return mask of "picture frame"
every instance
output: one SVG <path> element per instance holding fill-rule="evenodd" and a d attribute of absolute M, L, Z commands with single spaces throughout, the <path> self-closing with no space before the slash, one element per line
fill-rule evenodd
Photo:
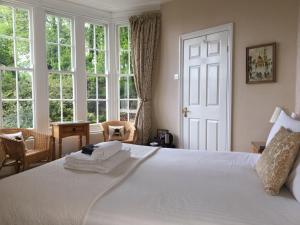
<path fill-rule="evenodd" d="M 276 43 L 274 42 L 272 43 L 252 46 L 246 48 L 246 83 L 248 84 L 269 83 L 276 82 Z"/>
<path fill-rule="evenodd" d="M 157 137 L 158 139 L 163 138 L 164 138 L 165 134 L 170 132 L 168 131 L 170 130 L 162 129 L 157 129 Z"/>

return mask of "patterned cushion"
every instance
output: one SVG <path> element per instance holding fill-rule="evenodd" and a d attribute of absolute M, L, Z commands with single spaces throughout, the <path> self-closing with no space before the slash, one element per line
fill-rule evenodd
<path fill-rule="evenodd" d="M 256 170 L 264 186 L 265 191 L 271 195 L 275 195 L 279 194 L 280 189 L 284 184 L 293 165 L 295 159 L 298 153 L 300 144 L 300 133 L 296 133 L 290 132 L 285 128 L 281 127 L 264 151 L 261 156 L 256 165 Z"/>

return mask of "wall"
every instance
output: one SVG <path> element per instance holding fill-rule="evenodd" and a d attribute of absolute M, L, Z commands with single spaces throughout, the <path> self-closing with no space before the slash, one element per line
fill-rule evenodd
<path fill-rule="evenodd" d="M 300 2 L 299 5 L 298 10 L 299 8 L 298 15 L 298 26 L 297 47 L 297 63 L 296 80 L 296 84 L 295 101 L 295 111 L 298 115 L 299 118 L 300 112 Z"/>
<path fill-rule="evenodd" d="M 179 133 L 179 81 L 173 79 L 173 74 L 179 73 L 179 35 L 231 22 L 234 23 L 233 78 L 233 99 L 232 150 L 249 151 L 251 140 L 265 140 L 271 126 L 268 122 L 276 105 L 280 105 L 289 111 L 293 111 L 295 104 L 296 52 L 298 1 L 294 0 L 283 1 L 279 0 L 254 0 L 250 1 L 244 0 L 176 0 L 161 6 L 162 17 L 162 31 L 160 57 L 160 65 L 155 72 L 153 83 L 153 133 L 158 128 L 167 128 L 178 137 Z M 245 85 L 245 52 L 247 46 L 266 43 L 275 41 L 278 43 L 277 72 L 278 83 L 250 85 Z"/>

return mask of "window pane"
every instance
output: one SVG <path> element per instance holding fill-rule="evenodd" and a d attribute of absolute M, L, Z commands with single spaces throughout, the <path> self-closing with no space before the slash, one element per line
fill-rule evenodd
<path fill-rule="evenodd" d="M 47 49 L 47 61 L 48 69 L 51 70 L 58 70 L 58 46 L 56 45 L 52 45 L 48 44 Z"/>
<path fill-rule="evenodd" d="M 29 38 L 29 17 L 28 12 L 27 10 L 17 9 L 16 10 L 16 36 L 19 37 L 25 38 Z"/>
<path fill-rule="evenodd" d="M 50 122 L 60 122 L 61 120 L 61 110 L 60 101 L 56 101 L 50 100 L 49 103 L 50 120 Z"/>
<path fill-rule="evenodd" d="M 94 38 L 93 25 L 88 23 L 86 23 L 85 26 L 85 47 L 88 48 L 94 48 Z"/>
<path fill-rule="evenodd" d="M 135 88 L 134 78 L 135 77 L 131 76 L 129 78 L 129 98 L 137 98 L 136 87 Z"/>
<path fill-rule="evenodd" d="M 16 94 L 16 72 L 14 71 L 7 71 L 3 73 L 2 84 L 2 98 L 5 99 L 14 99 L 17 97 Z"/>
<path fill-rule="evenodd" d="M 71 20 L 66 18 L 60 18 L 60 43 L 63 44 L 71 45 Z"/>
<path fill-rule="evenodd" d="M 18 78 L 19 98 L 22 99 L 31 99 L 32 97 L 32 73 L 23 71 L 25 72 L 18 72 Z"/>
<path fill-rule="evenodd" d="M 0 55 L 0 65 L 9 66 L 14 67 L 14 54 L 13 41 L 10 39 L 4 38 L 0 38 L 0 50 L 1 48 Z"/>
<path fill-rule="evenodd" d="M 102 26 L 95 26 L 96 44 L 96 49 L 105 50 L 105 28 Z"/>
<path fill-rule="evenodd" d="M 96 63 L 97 74 L 105 74 L 105 52 L 102 51 L 98 52 L 100 51 L 96 51 L 97 63 L 96 61 L 97 65 Z"/>
<path fill-rule="evenodd" d="M 86 50 L 86 71 L 90 73 L 95 73 L 94 60 L 94 50 Z"/>
<path fill-rule="evenodd" d="M 120 115 L 120 120 L 123 121 L 128 121 L 128 113 L 126 112 L 121 112 Z"/>
<path fill-rule="evenodd" d="M 119 39 L 120 45 L 120 49 L 127 50 L 129 46 L 128 45 L 128 27 L 120 27 L 119 34 L 120 36 L 119 37 L 120 41 Z"/>
<path fill-rule="evenodd" d="M 58 35 L 57 30 L 58 32 L 57 20 L 55 16 L 47 15 L 46 18 L 46 34 L 47 42 L 59 43 L 58 42 Z"/>
<path fill-rule="evenodd" d="M 137 110 L 138 105 L 138 101 L 136 100 L 130 100 L 129 103 L 129 109 L 132 110 Z"/>
<path fill-rule="evenodd" d="M 7 6 L 0 5 L 0 35 L 12 36 L 13 34 L 13 14 L 12 14 L 13 12 L 11 7 L 7 7 Z M 2 47 L 1 49 L 3 49 Z"/>
<path fill-rule="evenodd" d="M 63 101 L 63 121 L 67 122 L 72 121 L 73 121 L 73 102 L 71 101 Z"/>
<path fill-rule="evenodd" d="M 128 52 L 126 51 L 121 51 L 120 54 L 120 73 L 123 74 L 129 74 L 129 63 Z"/>
<path fill-rule="evenodd" d="M 49 74 L 49 80 L 48 78 L 49 86 L 49 98 L 52 99 L 60 99 L 60 75 L 58 74 Z"/>
<path fill-rule="evenodd" d="M 60 54 L 61 70 L 64 71 L 70 71 L 71 69 L 71 47 L 61 46 L 60 50 Z"/>
<path fill-rule="evenodd" d="M 127 112 L 128 110 L 128 100 L 120 100 L 120 112 Z"/>
<path fill-rule="evenodd" d="M 3 127 L 7 127 L 9 128 L 13 127 L 13 128 L 17 127 L 17 102 L 15 101 L 4 101 L 2 102 L 3 116 Z"/>
<path fill-rule="evenodd" d="M 65 99 L 73 99 L 73 75 L 62 75 L 62 98 Z"/>
<path fill-rule="evenodd" d="M 128 98 L 128 88 L 127 81 L 127 77 L 121 77 L 120 80 L 120 99 L 123 99 Z"/>
<path fill-rule="evenodd" d="M 87 102 L 88 112 L 88 121 L 92 123 L 97 123 L 97 111 L 96 106 L 97 108 L 97 102 L 95 101 L 89 101 Z"/>
<path fill-rule="evenodd" d="M 98 99 L 106 99 L 106 78 L 104 77 L 98 77 Z"/>
<path fill-rule="evenodd" d="M 32 101 L 20 101 L 19 105 L 20 123 L 20 127 L 23 128 L 32 128 L 33 126 L 33 116 Z"/>
<path fill-rule="evenodd" d="M 129 120 L 130 122 L 134 122 L 135 120 L 136 114 L 134 113 L 129 113 Z"/>
<path fill-rule="evenodd" d="M 94 76 L 88 76 L 87 81 L 87 98 L 90 99 L 96 99 L 96 77 Z"/>
<path fill-rule="evenodd" d="M 99 109 L 98 107 L 99 118 L 99 122 L 103 122 L 106 121 L 106 102 L 104 101 L 99 101 L 98 104 Z"/>
<path fill-rule="evenodd" d="M 17 66 L 23 68 L 27 68 L 31 67 L 30 62 L 30 50 L 29 43 L 30 42 L 26 41 L 17 40 L 16 43 L 16 52 L 17 60 L 16 58 L 17 64 Z"/>

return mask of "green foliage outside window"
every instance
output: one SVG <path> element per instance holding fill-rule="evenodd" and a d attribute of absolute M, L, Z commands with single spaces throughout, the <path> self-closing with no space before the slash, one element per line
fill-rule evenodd
<path fill-rule="evenodd" d="M 74 113 L 73 78 L 73 74 L 71 74 L 72 68 L 72 23 L 71 19 L 62 17 L 58 17 L 53 15 L 46 15 L 46 28 L 47 50 L 47 64 L 50 71 L 48 79 L 49 87 L 49 106 L 50 122 L 65 121 L 73 121 Z M 55 73 L 55 71 L 60 71 L 64 73 Z"/>
<path fill-rule="evenodd" d="M 1 5 L 0 6 L 0 66 L 4 66 L 5 70 L 0 74 L 1 84 L 1 89 L 2 127 L 16 127 L 29 128 L 33 127 L 33 115 L 32 86 L 31 55 L 30 51 L 29 30 L 30 23 L 29 22 L 29 14 L 27 10 Z M 24 71 L 21 69 L 29 69 L 29 71 Z M 18 68 L 18 71 L 13 68 Z"/>

